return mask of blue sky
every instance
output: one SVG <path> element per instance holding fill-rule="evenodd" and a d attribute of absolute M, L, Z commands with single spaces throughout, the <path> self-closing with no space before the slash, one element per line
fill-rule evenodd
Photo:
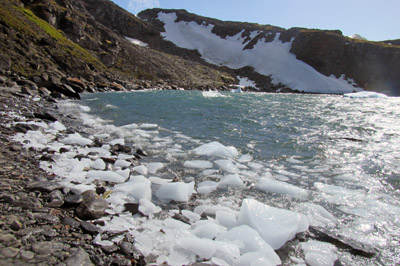
<path fill-rule="evenodd" d="M 285 28 L 296 27 L 300 27 L 324 29 L 340 29 L 346 35 L 359 34 L 367 39 L 375 41 L 393 39 L 400 39 L 400 18 L 399 14 L 400 6 L 400 0 L 245 0 L 136 0 L 111 0 L 130 12 L 135 14 L 146 8 L 150 8 L 157 7 L 169 9 L 185 9 L 190 12 L 203 16 L 224 20 L 251 22 L 262 24 L 269 24 Z"/>

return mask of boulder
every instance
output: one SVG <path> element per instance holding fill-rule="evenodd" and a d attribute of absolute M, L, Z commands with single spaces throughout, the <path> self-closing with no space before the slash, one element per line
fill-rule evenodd
<path fill-rule="evenodd" d="M 97 219 L 102 217 L 106 214 L 105 210 L 109 207 L 107 201 L 100 197 L 95 191 L 89 190 L 82 193 L 82 203 L 76 208 L 75 213 L 80 219 L 85 220 L 90 220 Z"/>

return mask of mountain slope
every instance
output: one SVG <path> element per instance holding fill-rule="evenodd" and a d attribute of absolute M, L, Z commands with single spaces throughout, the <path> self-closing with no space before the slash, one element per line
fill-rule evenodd
<path fill-rule="evenodd" d="M 145 42 L 151 42 L 152 38 L 159 36 L 158 32 L 150 25 L 142 21 L 119 7 L 108 0 L 40 0 L 34 1 L 0 0 L 0 36 L 3 41 L 0 44 L 1 57 L 0 62 L 2 69 L 10 69 L 14 72 L 29 77 L 34 77 L 44 80 L 48 80 L 49 76 L 57 80 L 70 76 L 76 77 L 99 84 L 115 81 L 127 86 L 140 80 L 146 80 L 151 81 L 155 84 L 174 84 L 178 86 L 190 87 L 221 86 L 234 80 L 230 75 L 198 63 L 194 63 L 177 56 L 170 55 L 158 50 L 146 48 L 128 41 L 125 37 L 138 38 Z"/>
<path fill-rule="evenodd" d="M 224 65 L 234 69 L 239 73 L 245 66 L 255 71 L 248 71 L 259 88 L 272 87 L 276 88 L 285 87 L 310 92 L 337 93 L 349 92 L 363 88 L 369 90 L 379 91 L 394 95 L 400 95 L 400 78 L 397 74 L 400 70 L 400 47 L 395 45 L 388 45 L 382 42 L 372 42 L 356 40 L 343 36 L 340 31 L 328 31 L 294 28 L 287 30 L 273 26 L 234 22 L 224 22 L 191 14 L 183 10 L 168 10 L 154 9 L 141 12 L 139 16 L 159 30 L 163 38 L 179 47 L 195 51 L 204 61 L 217 65 Z M 254 75 L 270 77 L 271 85 L 266 86 L 265 81 Z"/>

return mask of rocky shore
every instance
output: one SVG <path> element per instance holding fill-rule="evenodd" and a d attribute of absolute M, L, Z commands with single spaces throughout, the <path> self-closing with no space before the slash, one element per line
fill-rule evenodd
<path fill-rule="evenodd" d="M 35 83 L 27 81 L 21 86 L 15 81 L 15 77 L 9 77 L 1 76 L 0 93 L 0 137 L 1 141 L 0 152 L 0 252 L 0 265 L 145 265 L 144 258 L 134 249 L 132 236 L 122 234 L 119 245 L 105 246 L 98 246 L 93 244 L 93 240 L 101 231 L 96 225 L 88 220 L 105 215 L 105 210 L 108 205 L 100 194 L 105 191 L 91 191 L 82 194 L 64 187 L 57 182 L 57 176 L 44 172 L 39 166 L 40 160 L 51 160 L 50 152 L 26 149 L 12 139 L 16 133 L 25 133 L 29 130 L 37 130 L 37 126 L 19 122 L 35 121 L 39 122 L 44 121 L 48 123 L 57 121 L 68 126 L 68 132 L 77 131 L 79 127 L 74 118 L 65 116 L 58 111 L 54 94 L 47 93 L 42 89 L 35 88 Z M 114 237 L 113 232 L 102 232 L 102 239 L 106 240 L 108 236 Z"/>

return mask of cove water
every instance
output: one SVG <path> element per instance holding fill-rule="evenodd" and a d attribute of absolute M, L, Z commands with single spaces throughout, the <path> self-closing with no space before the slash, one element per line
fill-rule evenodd
<path fill-rule="evenodd" d="M 337 251 L 340 259 L 346 265 L 394 265 L 399 263 L 400 241 L 400 98 L 349 98 L 327 95 L 225 93 L 190 91 L 138 91 L 127 93 L 102 93 L 82 95 L 82 103 L 90 108 L 90 114 L 100 118 L 118 127 L 134 123 L 147 125 L 147 129 L 157 128 L 156 136 L 149 137 L 144 131 L 132 131 L 132 136 L 124 136 L 138 147 L 149 152 L 153 155 L 145 160 L 164 163 L 174 173 L 184 179 L 195 180 L 196 186 L 205 181 L 218 181 L 221 177 L 219 173 L 194 170 L 183 166 L 186 161 L 208 158 L 195 156 L 192 151 L 201 145 L 215 141 L 227 146 L 234 146 L 243 157 L 235 165 L 227 170 L 238 174 L 244 185 L 234 188 L 218 189 L 198 197 L 202 200 L 231 207 L 238 206 L 243 199 L 251 197 L 271 206 L 297 211 L 306 215 L 311 225 L 327 229 L 351 242 L 372 247 L 378 250 L 378 255 L 372 258 L 356 256 L 342 250 Z"/>

